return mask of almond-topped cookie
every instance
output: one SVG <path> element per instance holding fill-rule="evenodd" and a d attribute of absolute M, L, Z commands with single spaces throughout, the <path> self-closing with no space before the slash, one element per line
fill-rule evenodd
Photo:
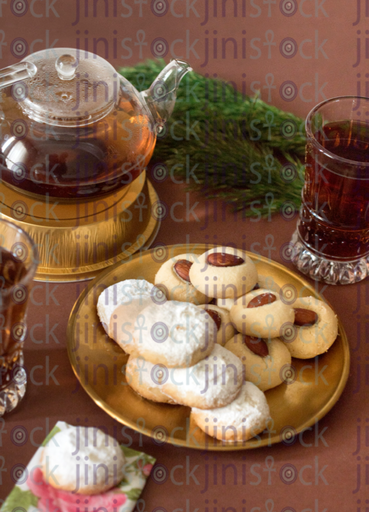
<path fill-rule="evenodd" d="M 208 301 L 207 297 L 194 286 L 190 278 L 190 270 L 194 262 L 197 261 L 198 256 L 193 254 L 180 254 L 169 259 L 161 266 L 155 277 L 155 284 L 163 290 L 169 300 L 173 300 L 186 302 L 190 302 L 196 304 L 202 304 Z"/>
<path fill-rule="evenodd" d="M 274 292 L 278 295 L 282 294 L 281 293 L 281 289 L 272 277 L 258 274 L 258 278 L 257 282 L 252 290 L 256 290 L 261 288 L 270 290 Z M 229 311 L 231 310 L 237 299 L 238 298 L 216 298 L 216 305 L 220 307 Z"/>
<path fill-rule="evenodd" d="M 274 338 L 283 335 L 285 329 L 289 326 L 293 325 L 294 319 L 294 313 L 293 309 L 282 301 L 279 294 L 272 290 L 259 289 L 252 290 L 252 291 L 242 297 L 238 298 L 235 304 L 230 311 L 231 319 L 239 332 L 252 336 L 267 338 Z"/>
<path fill-rule="evenodd" d="M 337 317 L 329 306 L 320 300 L 310 296 L 297 299 L 292 305 L 295 315 L 294 324 L 290 330 L 292 332 L 286 334 L 283 339 L 292 356 L 297 358 L 304 359 L 311 358 L 326 352 L 331 346 L 337 337 L 338 333 L 338 324 Z"/>
<path fill-rule="evenodd" d="M 235 334 L 235 329 L 231 321 L 229 311 L 212 304 L 206 304 L 198 306 L 198 307 L 204 310 L 212 319 L 215 323 L 217 328 L 217 333 L 216 342 L 221 345 L 224 346 L 228 340 L 232 338 Z"/>
<path fill-rule="evenodd" d="M 284 382 L 286 371 L 291 364 L 291 354 L 283 342 L 278 338 L 274 338 L 270 340 L 239 334 L 225 344 L 225 348 L 229 350 L 240 358 L 245 368 L 245 379 L 254 383 L 257 387 L 263 391 L 273 388 Z"/>
<path fill-rule="evenodd" d="M 235 299 L 245 294 L 254 287 L 257 282 L 257 273 L 256 268 L 253 262 L 244 251 L 230 247 L 218 247 L 210 250 L 198 257 L 197 261 L 192 264 L 189 274 L 191 281 L 198 289 L 208 297 L 215 298 L 228 298 Z"/>

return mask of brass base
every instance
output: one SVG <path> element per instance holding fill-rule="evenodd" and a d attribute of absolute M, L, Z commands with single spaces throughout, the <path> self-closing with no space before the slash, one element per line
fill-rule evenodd
<path fill-rule="evenodd" d="M 159 220 L 152 214 L 153 206 L 159 199 L 144 171 L 132 184 L 109 196 L 88 201 L 63 202 L 46 198 L 42 201 L 38 198 L 32 198 L 2 183 L 0 185 L 0 217 L 12 221 L 30 235 L 37 245 L 40 258 L 36 279 L 57 282 L 69 282 L 94 278 L 103 269 L 130 256 L 141 248 L 148 248 L 153 241 L 159 228 Z"/>

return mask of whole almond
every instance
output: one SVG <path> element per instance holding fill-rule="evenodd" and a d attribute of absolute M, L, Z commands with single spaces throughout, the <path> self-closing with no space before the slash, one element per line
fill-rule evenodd
<path fill-rule="evenodd" d="M 266 343 L 263 339 L 246 335 L 242 338 L 246 346 L 255 354 L 262 357 L 265 357 L 269 355 L 269 352 L 268 347 Z"/>
<path fill-rule="evenodd" d="M 176 274 L 183 280 L 187 282 L 191 282 L 189 276 L 189 272 L 192 265 L 192 262 L 182 259 L 180 260 L 179 260 L 175 263 L 173 268 Z"/>
<path fill-rule="evenodd" d="M 244 263 L 244 259 L 238 256 L 232 254 L 219 252 L 215 252 L 207 255 L 207 263 L 213 266 L 220 267 L 231 267 L 238 266 Z"/>
<path fill-rule="evenodd" d="M 269 293 L 265 293 L 259 295 L 255 297 L 248 303 L 247 308 L 254 308 L 273 303 L 277 300 L 277 297 L 273 294 Z"/>
<path fill-rule="evenodd" d="M 214 321 L 216 325 L 217 329 L 218 332 L 221 326 L 221 321 L 222 323 L 221 317 L 217 311 L 211 309 L 207 309 L 205 310 Z"/>
<path fill-rule="evenodd" d="M 294 324 L 298 326 L 310 326 L 315 324 L 318 320 L 318 315 L 313 311 L 307 309 L 299 308 L 294 308 L 295 313 L 295 317 Z"/>

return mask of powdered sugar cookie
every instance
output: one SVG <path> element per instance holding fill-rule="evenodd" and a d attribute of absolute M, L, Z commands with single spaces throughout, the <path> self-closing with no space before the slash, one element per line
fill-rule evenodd
<path fill-rule="evenodd" d="M 270 416 L 270 410 L 265 396 L 263 392 L 251 382 L 245 382 L 242 387 L 240 392 L 236 398 L 226 406 L 214 409 L 203 410 L 196 408 L 192 408 L 191 415 L 196 424 L 207 434 L 220 440 L 225 441 L 246 441 L 261 432 L 266 428 L 266 424 Z"/>
<path fill-rule="evenodd" d="M 223 347 L 216 344 L 211 354 L 192 367 L 188 368 L 174 368 L 170 370 L 168 380 L 162 385 L 162 391 L 179 404 L 202 409 L 207 409 L 221 407 L 228 404 L 236 397 L 240 390 L 244 378 L 242 364 L 239 358 Z"/>
<path fill-rule="evenodd" d="M 248 257 L 244 251 L 230 247 L 218 247 L 210 250 L 201 255 L 192 265 L 189 273 L 191 281 L 198 289 L 208 297 L 225 298 L 236 298 L 245 294 L 254 287 L 257 281 L 257 273 L 256 268 L 252 260 Z"/>
<path fill-rule="evenodd" d="M 192 284 L 189 276 L 189 272 L 193 262 L 197 260 L 197 256 L 193 254 L 182 254 L 171 258 L 161 266 L 155 277 L 155 285 L 159 286 L 164 289 L 167 297 L 170 300 L 189 302 L 196 304 L 202 304 L 208 301 L 207 297 L 202 293 Z"/>
<path fill-rule="evenodd" d="M 234 336 L 235 330 L 233 324 L 231 323 L 229 311 L 228 311 L 210 303 L 209 305 L 200 305 L 199 307 L 205 311 L 212 318 L 215 323 L 217 328 L 217 332 L 216 343 L 224 346 L 226 342 Z"/>
<path fill-rule="evenodd" d="M 284 337 L 285 344 L 293 357 L 304 359 L 311 358 L 326 352 L 331 346 L 336 339 L 338 334 L 338 324 L 337 317 L 329 306 L 320 300 L 310 296 L 297 299 L 292 306 L 295 312 L 294 331 L 289 337 Z"/>
<path fill-rule="evenodd" d="M 238 334 L 233 339 L 226 343 L 225 348 L 229 350 L 240 358 L 245 368 L 245 377 L 247 381 L 250 381 L 263 391 L 273 388 L 284 382 L 284 370 L 291 365 L 291 355 L 285 345 L 280 339 L 276 338 L 269 340 L 264 340 L 260 338 L 254 338 L 247 335 Z"/>
<path fill-rule="evenodd" d="M 238 299 L 230 311 L 231 321 L 235 324 L 238 331 L 251 336 L 266 338 L 274 338 L 283 335 L 284 330 L 287 326 L 291 326 L 294 321 L 294 313 L 293 309 L 281 300 L 279 295 L 271 290 L 257 289 Z"/>
<path fill-rule="evenodd" d="M 166 380 L 168 369 L 159 363 L 155 365 L 145 360 L 141 357 L 134 357 L 131 355 L 128 360 L 125 370 L 127 382 L 137 393 L 146 399 L 156 402 L 175 404 L 176 403 L 161 391 L 162 382 Z"/>
<path fill-rule="evenodd" d="M 168 301 L 162 305 L 152 305 L 144 309 L 141 314 L 143 320 L 141 328 L 133 332 L 134 342 L 131 353 L 136 356 L 141 356 L 146 360 L 156 364 L 161 363 L 168 367 L 176 367 L 183 368 L 193 365 L 211 353 L 215 343 L 217 332 L 215 322 L 202 310 L 193 304 L 173 301 Z"/>
<path fill-rule="evenodd" d="M 45 482 L 56 489 L 75 492 L 79 494 L 100 494 L 113 487 L 121 481 L 124 475 L 125 456 L 115 439 L 95 427 L 70 427 L 55 434 L 52 439 L 44 448 L 41 464 Z"/>
<path fill-rule="evenodd" d="M 162 291 L 150 283 L 145 280 L 140 280 L 133 279 L 120 282 L 109 287 L 100 294 L 97 303 L 97 312 L 101 322 L 107 334 L 120 345 L 123 350 L 130 353 L 133 343 L 133 331 L 136 327 L 136 320 L 143 309 L 152 304 L 162 304 L 167 300 Z"/>

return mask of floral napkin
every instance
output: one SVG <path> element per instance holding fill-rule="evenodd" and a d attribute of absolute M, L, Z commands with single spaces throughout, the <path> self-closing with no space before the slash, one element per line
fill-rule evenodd
<path fill-rule="evenodd" d="M 154 458 L 144 453 L 133 450 L 121 445 L 126 459 L 124 471 L 125 477 L 118 486 L 104 493 L 96 495 L 79 495 L 54 489 L 44 482 L 40 466 L 42 447 L 39 448 L 23 472 L 15 486 L 3 504 L 0 512 L 51 512 L 92 512 L 98 510 L 105 510 L 113 512 L 131 512 L 141 494 L 147 479 L 155 462 Z M 41 445 L 45 446 L 56 433 L 69 427 L 66 422 L 58 422 Z"/>

